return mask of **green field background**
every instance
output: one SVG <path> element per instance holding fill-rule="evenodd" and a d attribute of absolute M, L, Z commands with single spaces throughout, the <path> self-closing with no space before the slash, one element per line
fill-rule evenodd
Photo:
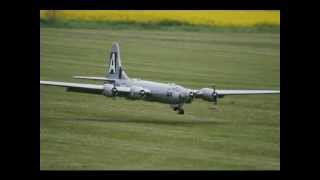
<path fill-rule="evenodd" d="M 40 169 L 84 170 L 116 170 L 153 170 L 223 170 L 280 169 L 280 95 L 244 96 L 230 96 L 220 99 L 218 106 L 199 100 L 185 106 L 185 115 L 178 115 L 165 104 L 137 101 L 130 101 L 120 98 L 113 99 L 102 96 L 67 92 L 62 88 L 40 86 Z M 166 31 L 125 29 L 127 30 L 40 27 L 40 80 L 89 82 L 71 79 L 73 75 L 104 76 L 106 71 L 106 61 L 112 42 L 116 41 L 120 44 L 122 64 L 129 77 L 133 77 L 164 82 L 173 82 L 191 88 L 211 87 L 214 83 L 218 89 L 280 89 L 280 33 L 208 32 Z"/>

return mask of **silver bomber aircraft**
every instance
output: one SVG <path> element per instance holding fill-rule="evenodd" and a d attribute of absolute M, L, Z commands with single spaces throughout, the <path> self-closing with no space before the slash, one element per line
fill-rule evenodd
<path fill-rule="evenodd" d="M 40 80 L 40 85 L 45 85 L 65 87 L 67 91 L 96 94 L 103 95 L 109 97 L 124 97 L 131 100 L 137 100 L 154 101 L 169 104 L 173 110 L 178 112 L 178 114 L 184 114 L 183 104 L 187 103 L 191 103 L 195 98 L 199 98 L 217 104 L 217 100 L 227 95 L 243 95 L 266 94 L 280 94 L 280 90 L 216 90 L 215 87 L 198 89 L 190 89 L 171 83 L 163 83 L 129 78 L 125 72 L 121 64 L 120 52 L 118 43 L 113 43 L 109 58 L 107 57 L 109 61 L 109 67 L 107 71 L 106 77 L 98 77 L 76 76 L 72 78 L 79 79 L 94 80 L 104 82 L 100 85 L 96 84 L 68 83 L 70 82 L 44 81 Z"/>

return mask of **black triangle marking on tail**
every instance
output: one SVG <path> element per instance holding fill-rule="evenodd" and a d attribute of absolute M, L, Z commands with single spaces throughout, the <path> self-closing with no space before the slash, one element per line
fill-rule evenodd
<path fill-rule="evenodd" d="M 110 55 L 110 62 L 109 66 L 110 66 L 108 71 L 110 71 L 107 73 L 111 74 L 115 74 L 116 73 L 117 65 L 117 59 L 118 57 L 116 52 L 112 52 Z"/>

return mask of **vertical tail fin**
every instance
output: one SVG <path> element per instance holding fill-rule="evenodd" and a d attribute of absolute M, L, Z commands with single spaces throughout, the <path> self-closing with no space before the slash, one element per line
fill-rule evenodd
<path fill-rule="evenodd" d="M 120 51 L 119 44 L 115 42 L 112 45 L 112 46 L 109 58 L 109 68 L 108 68 L 106 73 L 107 73 L 106 77 L 112 79 L 128 79 L 128 77 L 124 71 L 121 64 L 120 53 Z"/>

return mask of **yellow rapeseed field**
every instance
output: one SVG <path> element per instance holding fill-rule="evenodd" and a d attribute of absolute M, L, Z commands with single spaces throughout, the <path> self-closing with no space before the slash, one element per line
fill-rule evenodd
<path fill-rule="evenodd" d="M 155 23 L 163 21 L 174 21 L 196 25 L 223 26 L 253 26 L 259 24 L 280 25 L 280 11 L 237 11 L 233 10 L 227 11 L 199 11 L 185 10 L 181 11 L 175 10 L 156 11 L 152 10 L 143 11 L 135 10 L 77 10 L 57 10 L 53 11 L 41 10 L 40 13 L 40 18 L 45 19 L 49 17 L 55 17 L 56 19 L 67 20 L 97 21 L 117 21 L 149 23 Z"/>

